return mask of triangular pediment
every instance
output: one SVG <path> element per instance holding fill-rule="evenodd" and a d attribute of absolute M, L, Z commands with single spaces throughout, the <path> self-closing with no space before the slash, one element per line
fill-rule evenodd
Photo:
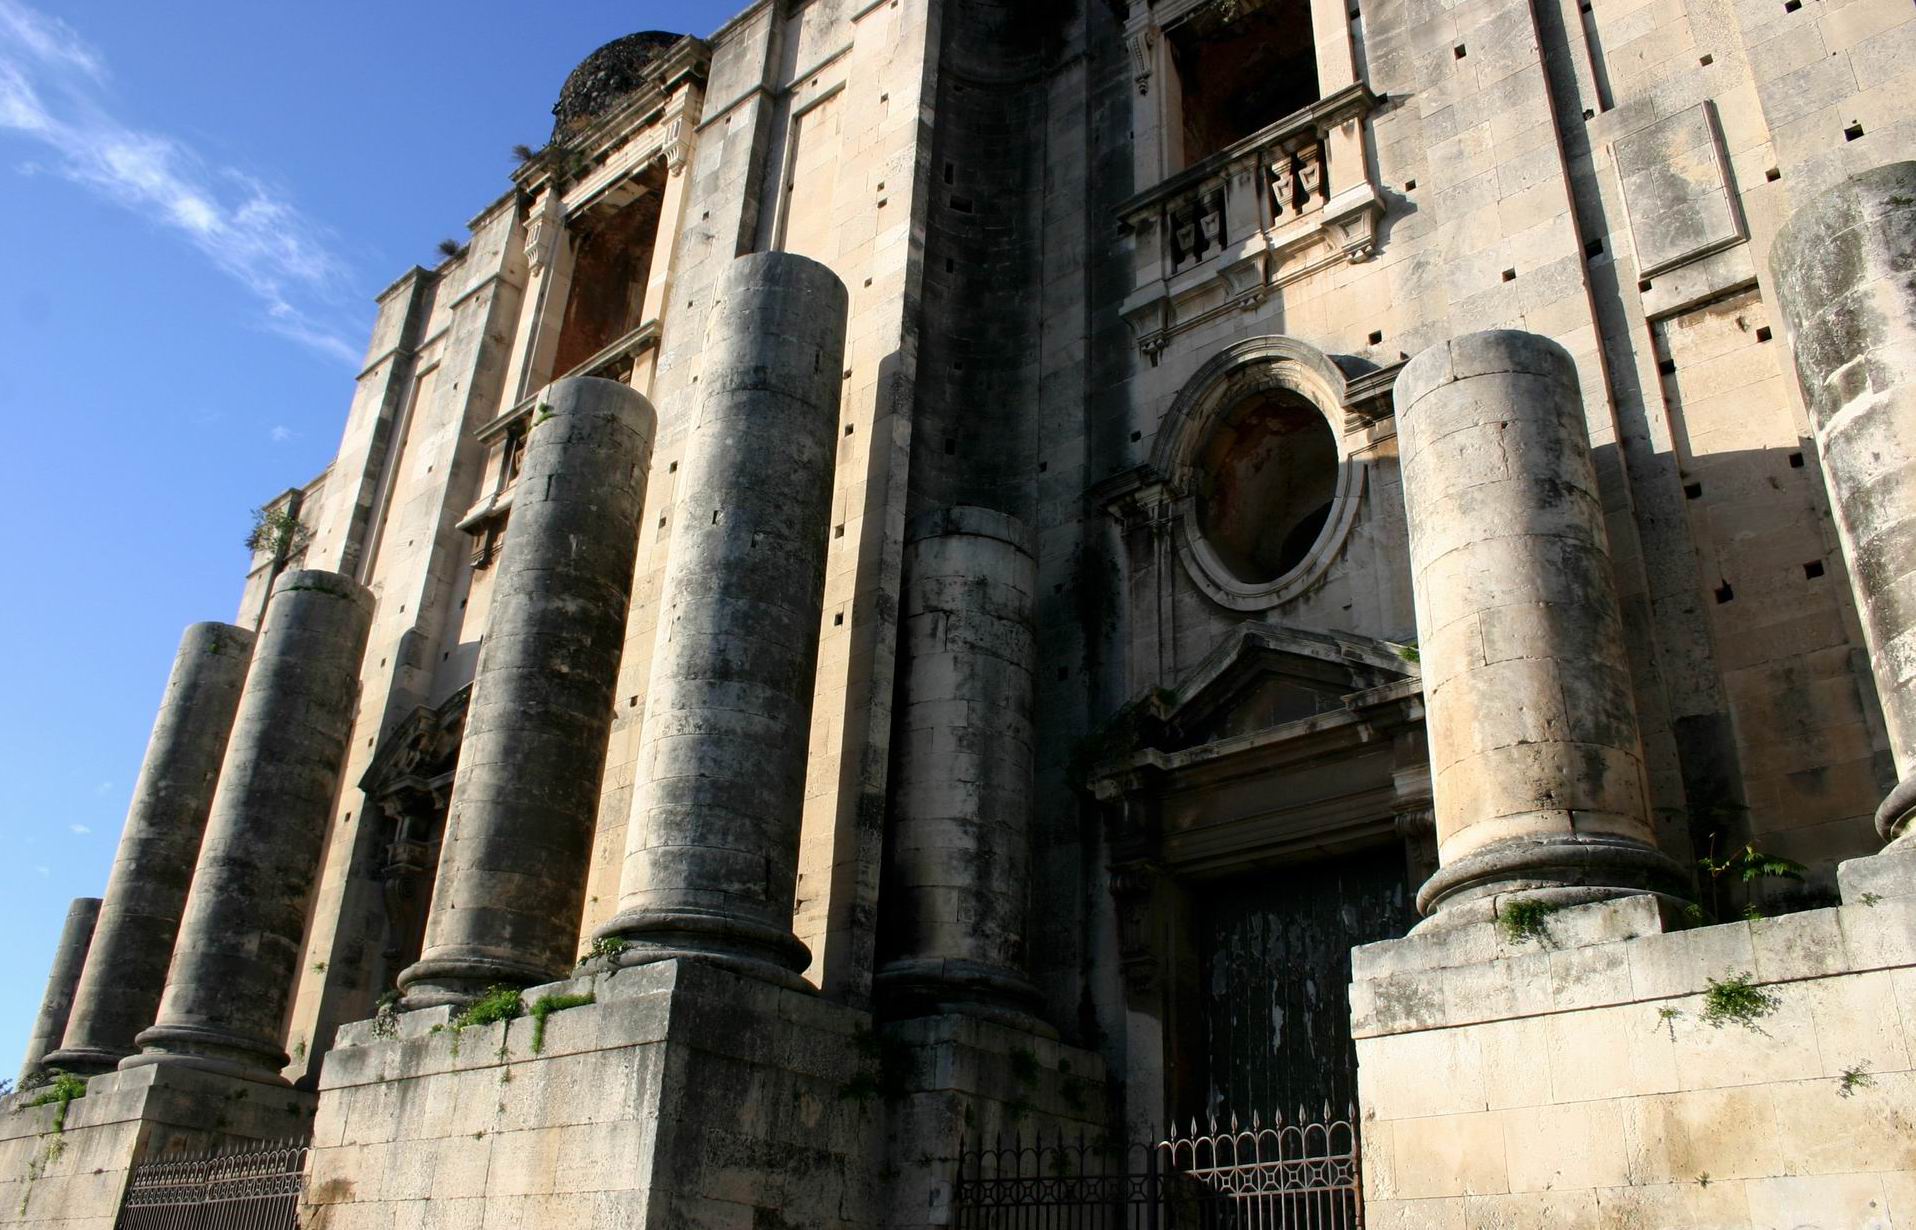
<path fill-rule="evenodd" d="M 1256 733 L 1345 709 L 1350 695 L 1399 682 L 1419 673 L 1402 648 L 1377 639 L 1346 634 L 1331 634 L 1264 624 L 1247 624 L 1237 629 L 1180 683 L 1164 717 L 1168 751 L 1181 750 L 1228 738 Z"/>

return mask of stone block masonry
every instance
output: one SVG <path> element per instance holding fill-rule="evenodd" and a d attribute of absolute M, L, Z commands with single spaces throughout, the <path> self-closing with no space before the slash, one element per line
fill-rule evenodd
<path fill-rule="evenodd" d="M 374 606 L 371 592 L 344 575 L 316 570 L 289 571 L 274 586 L 238 707 L 156 1022 L 136 1039 L 143 1051 L 122 1061 L 122 1067 L 172 1062 L 274 1083 L 289 1058 L 282 1046 L 283 1021 L 297 977 L 299 954 L 358 690 L 357 679 Z"/>
<path fill-rule="evenodd" d="M 72 1017 L 49 1063 L 68 1071 L 90 1074 L 109 1070 L 135 1049 L 135 1035 L 154 1023 L 230 733 L 252 654 L 255 633 L 236 626 L 211 622 L 191 625 L 182 638 L 138 778 L 101 909 L 94 942 L 76 993 Z"/>
<path fill-rule="evenodd" d="M 595 809 L 612 720 L 613 696 L 656 422 L 652 406 L 631 387 L 601 378 L 564 379 L 551 387 L 534 413 L 492 604 L 493 617 L 478 662 L 422 958 L 399 977 L 409 1008 L 469 1000 L 495 984 L 525 985 L 564 976 L 573 966 L 591 850 Z"/>
<path fill-rule="evenodd" d="M 1487 902 L 1461 908 L 1474 922 L 1354 950 L 1352 1008 L 1358 1054 L 1367 1228 L 1395 1230 L 1504 1226 L 1889 1227 L 1916 1215 L 1916 901 L 1890 899 L 1689 930 L 1665 929 L 1670 917 L 1653 897 L 1638 896 L 1551 912 L 1521 936 L 1493 925 Z"/>

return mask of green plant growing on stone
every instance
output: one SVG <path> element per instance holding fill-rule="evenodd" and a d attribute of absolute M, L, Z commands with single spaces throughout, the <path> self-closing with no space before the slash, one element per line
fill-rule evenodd
<path fill-rule="evenodd" d="M 603 936 L 595 939 L 580 956 L 575 965 L 575 970 L 583 969 L 589 965 L 599 963 L 610 965 L 616 964 L 617 957 L 630 946 L 629 941 L 613 936 Z"/>
<path fill-rule="evenodd" d="M 513 986 L 493 986 L 452 1018 L 451 1025 L 455 1031 L 516 1019 L 524 1014 L 524 1007 L 519 990 Z"/>
<path fill-rule="evenodd" d="M 1883 900 L 1882 894 L 1875 892 L 1864 892 L 1859 899 L 1861 904 L 1867 907 L 1873 908 Z"/>
<path fill-rule="evenodd" d="M 439 242 L 436 250 L 443 256 L 449 258 L 455 258 L 463 254 L 465 248 L 456 239 L 446 238 Z"/>
<path fill-rule="evenodd" d="M 1674 1043 L 1675 1039 L 1674 1021 L 1684 1015 L 1680 1010 L 1672 1006 L 1665 1005 L 1659 1008 L 1657 1025 L 1667 1030 L 1670 1038 Z"/>
<path fill-rule="evenodd" d="M 1876 1082 L 1869 1070 L 1870 1065 L 1866 1060 L 1844 1069 L 1839 1078 L 1839 1096 L 1846 1098 L 1852 1097 L 1858 1089 L 1873 1087 Z"/>
<path fill-rule="evenodd" d="M 1421 665 L 1420 649 L 1415 642 L 1410 642 L 1392 646 L 1395 652 L 1402 660 L 1415 665 Z"/>
<path fill-rule="evenodd" d="M 371 1036 L 376 1039 L 387 1040 L 397 1037 L 399 1028 L 399 1018 L 398 1005 L 400 994 L 397 990 L 389 990 L 379 998 L 371 1029 Z"/>
<path fill-rule="evenodd" d="M 1497 913 L 1497 924 L 1500 931 L 1510 942 L 1517 943 L 1529 940 L 1545 943 L 1549 940 L 1548 917 L 1559 909 L 1550 903 L 1533 898 L 1522 898 L 1506 902 Z"/>
<path fill-rule="evenodd" d="M 48 1079 L 24 1104 L 24 1109 L 54 1104 L 56 1109 L 50 1131 L 56 1138 L 62 1135 L 70 1104 L 86 1095 L 86 1080 L 81 1076 L 55 1069 L 47 1073 Z"/>
<path fill-rule="evenodd" d="M 1720 859 L 1714 856 L 1715 841 L 1722 829 L 1719 823 L 1710 829 L 1710 852 L 1696 861 L 1705 876 L 1702 886 L 1707 897 L 1707 916 L 1722 919 L 1726 912 L 1726 889 L 1733 884 L 1740 884 L 1746 887 L 1767 880 L 1803 881 L 1806 868 L 1794 860 L 1763 852 L 1747 841 L 1741 850 Z M 1754 920 L 1766 916 L 1753 902 L 1746 904 L 1739 913 L 1744 920 Z M 1717 812 L 1726 809 L 1729 805 L 1718 805 Z"/>
<path fill-rule="evenodd" d="M 595 1003 L 595 996 L 589 992 L 581 994 L 557 995 L 544 995 L 531 1005 L 530 1014 L 533 1024 L 531 1040 L 531 1051 L 536 1054 L 542 1052 L 547 1018 L 552 1013 L 576 1007 L 589 1005 Z"/>
<path fill-rule="evenodd" d="M 288 507 L 261 506 L 253 511 L 253 524 L 244 542 L 248 550 L 255 553 L 266 553 L 275 560 L 283 560 L 302 551 L 311 539 L 310 532 L 297 515 Z"/>
<path fill-rule="evenodd" d="M 549 403 L 541 402 L 536 409 L 532 425 L 536 426 L 553 417 L 555 412 Z"/>
<path fill-rule="evenodd" d="M 1714 1028 L 1721 1028 L 1730 1023 L 1738 1024 L 1755 1032 L 1763 1032 L 1757 1022 L 1773 1014 L 1780 1004 L 1776 995 L 1756 985 L 1748 971 L 1722 979 L 1709 979 L 1704 998 L 1703 1020 Z"/>

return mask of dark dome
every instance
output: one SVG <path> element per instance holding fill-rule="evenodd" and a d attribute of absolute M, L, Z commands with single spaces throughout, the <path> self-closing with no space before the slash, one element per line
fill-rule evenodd
<path fill-rule="evenodd" d="M 679 42 L 683 36 L 665 31 L 646 31 L 621 37 L 595 50 L 567 77 L 553 110 L 555 121 L 553 136 L 557 139 L 575 133 L 612 109 L 620 100 L 644 84 L 646 69 L 664 52 Z"/>

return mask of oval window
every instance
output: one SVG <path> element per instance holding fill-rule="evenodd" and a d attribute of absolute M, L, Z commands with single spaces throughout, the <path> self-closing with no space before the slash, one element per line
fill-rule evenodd
<path fill-rule="evenodd" d="M 1321 411 L 1301 394 L 1285 388 L 1257 392 L 1238 404 L 1221 419 L 1205 441 L 1196 460 L 1198 517 L 1202 534 L 1220 562 L 1242 583 L 1256 585 L 1275 581 L 1305 561 L 1330 517 L 1341 469 L 1336 440 Z"/>

